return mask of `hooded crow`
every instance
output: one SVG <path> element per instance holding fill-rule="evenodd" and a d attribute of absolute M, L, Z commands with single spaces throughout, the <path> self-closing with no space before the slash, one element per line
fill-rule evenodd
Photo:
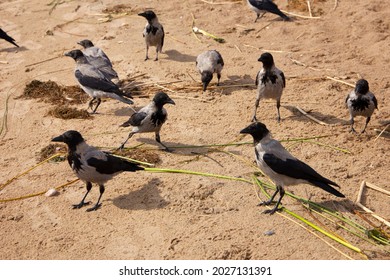
<path fill-rule="evenodd" d="M 94 147 L 87 144 L 81 135 L 78 131 L 70 130 L 52 139 L 55 142 L 62 142 L 68 145 L 68 149 L 67 160 L 73 171 L 79 179 L 86 183 L 87 192 L 84 196 L 79 204 L 73 205 L 73 208 L 80 208 L 88 204 L 85 200 L 92 187 L 92 183 L 95 183 L 99 185 L 100 195 L 96 204 L 91 208 L 87 209 L 87 211 L 93 211 L 98 209 L 101 205 L 99 203 L 105 190 L 104 184 L 118 174 L 125 171 L 134 172 L 140 170 L 144 170 L 144 168 L 135 163 L 130 162 L 114 156 L 106 152 L 101 151 Z"/>
<path fill-rule="evenodd" d="M 198 55 L 196 61 L 196 66 L 198 70 L 201 75 L 201 79 L 203 86 L 203 91 L 205 92 L 207 88 L 208 85 L 212 79 L 214 73 L 217 73 L 217 76 L 218 80 L 217 85 L 219 85 L 220 80 L 221 76 L 221 72 L 224 66 L 224 62 L 222 57 L 220 53 L 218 51 L 214 50 L 208 50 Z"/>
<path fill-rule="evenodd" d="M 78 44 L 82 46 L 84 49 L 82 52 L 87 59 L 87 61 L 95 67 L 101 72 L 110 80 L 114 79 L 118 79 L 118 75 L 117 73 L 113 68 L 112 64 L 110 60 L 104 52 L 103 50 L 98 47 L 94 46 L 94 45 L 90 40 L 86 39 L 85 40 L 79 41 Z"/>
<path fill-rule="evenodd" d="M 275 67 L 273 56 L 267 52 L 262 54 L 258 60 L 263 63 L 263 68 L 258 72 L 255 83 L 257 87 L 257 94 L 253 116 L 251 121 L 257 121 L 256 114 L 257 108 L 261 99 L 267 99 L 271 98 L 276 100 L 277 111 L 278 117 L 278 122 L 280 122 L 280 102 L 282 93 L 284 88 L 286 84 L 284 73 L 282 71 Z"/>
<path fill-rule="evenodd" d="M 247 127 L 240 131 L 240 133 L 252 135 L 254 140 L 256 160 L 258 167 L 276 184 L 276 191 L 268 201 L 264 201 L 259 205 L 270 205 L 278 192 L 280 193 L 280 197 L 275 207 L 271 210 L 266 210 L 264 213 L 272 214 L 276 212 L 285 192 L 284 190 L 284 186 L 289 185 L 295 185 L 303 183 L 319 187 L 324 190 L 338 197 L 346 197 L 330 185 L 339 187 L 336 183 L 318 174 L 313 168 L 291 155 L 278 141 L 273 139 L 270 132 L 264 124 L 259 122 L 254 122 Z"/>
<path fill-rule="evenodd" d="M 150 46 L 156 46 L 156 56 L 155 61 L 159 60 L 158 59 L 158 52 L 162 53 L 162 49 L 164 44 L 164 39 L 165 35 L 163 27 L 159 22 L 157 17 L 155 13 L 153 11 L 149 10 L 142 13 L 138 14 L 140 16 L 145 17 L 148 22 L 147 23 L 143 31 L 143 37 L 145 38 L 146 46 L 146 55 L 145 60 L 149 59 L 148 55 L 148 51 Z"/>
<path fill-rule="evenodd" d="M 15 40 L 11 37 L 5 32 L 0 28 L 0 38 L 5 40 L 17 47 L 18 47 L 20 46 L 16 44 Z"/>
<path fill-rule="evenodd" d="M 257 15 L 255 22 L 260 18 L 267 12 L 269 12 L 280 16 L 283 20 L 288 21 L 290 20 L 290 18 L 282 12 L 279 9 L 275 3 L 271 0 L 247 0 L 248 5 Z"/>
<path fill-rule="evenodd" d="M 362 116 L 366 117 L 366 122 L 363 131 L 360 133 L 364 133 L 373 113 L 375 109 L 378 109 L 377 104 L 378 106 L 377 100 L 373 93 L 369 91 L 369 85 L 367 81 L 363 79 L 357 81 L 354 90 L 349 93 L 346 99 L 345 104 L 349 111 L 350 115 L 351 132 L 356 132 L 353 126 L 354 124 L 354 116 Z"/>
<path fill-rule="evenodd" d="M 93 98 L 89 103 L 89 107 L 94 114 L 101 102 L 102 97 L 112 98 L 118 100 L 127 104 L 133 104 L 133 101 L 131 101 L 129 96 L 125 96 L 123 92 L 119 88 L 119 87 L 110 80 L 101 72 L 94 66 L 88 62 L 87 58 L 84 55 L 81 50 L 73 50 L 65 54 L 65 55 L 73 58 L 76 62 L 75 72 L 75 76 L 78 81 L 80 86 L 87 94 Z M 93 104 L 96 100 L 96 106 L 92 110 Z"/>
<path fill-rule="evenodd" d="M 165 108 L 162 107 L 166 104 L 171 104 L 175 105 L 175 103 L 166 93 L 162 92 L 158 92 L 150 103 L 131 116 L 129 120 L 122 124 L 121 127 L 127 127 L 131 125 L 133 128 L 126 139 L 118 149 L 123 149 L 126 143 L 134 134 L 138 133 L 151 132 L 155 132 L 155 140 L 159 143 L 164 147 L 166 151 L 170 151 L 168 147 L 163 144 L 160 140 L 160 131 L 162 126 L 167 119 L 167 112 Z"/>

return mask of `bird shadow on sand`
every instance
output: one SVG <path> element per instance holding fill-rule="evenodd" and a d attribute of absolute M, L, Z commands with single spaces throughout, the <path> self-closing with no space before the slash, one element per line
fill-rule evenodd
<path fill-rule="evenodd" d="M 161 135 L 161 142 L 165 145 L 172 151 L 169 152 L 173 154 L 184 155 L 190 155 L 195 156 L 193 155 L 203 154 L 207 153 L 209 149 L 206 147 L 197 147 L 193 145 L 189 145 L 181 143 L 175 142 L 170 142 L 164 141 L 163 137 L 165 136 Z M 139 137 L 139 138 L 134 139 L 130 139 L 127 144 L 128 146 L 135 145 L 135 142 L 142 143 L 155 147 L 163 152 L 165 151 L 163 147 L 155 140 L 155 134 L 153 133 L 148 133 L 149 136 L 150 134 L 150 138 Z"/>
<path fill-rule="evenodd" d="M 2 48 L 1 47 L 0 52 L 4 52 L 13 53 L 21 51 L 25 51 L 28 50 L 26 47 L 22 46 L 21 47 L 17 48 L 19 47 L 14 47 Z"/>
<path fill-rule="evenodd" d="M 117 109 L 110 111 L 110 114 L 112 114 L 116 116 L 120 116 L 129 117 L 129 118 L 135 113 L 134 110 L 137 111 L 139 110 L 144 106 L 140 105 L 135 106 L 133 105 L 129 105 L 131 106 L 126 106 L 119 109 Z M 149 102 L 145 102 L 145 104 L 143 105 L 145 105 Z M 123 119 L 123 122 L 127 120 Z M 118 126 L 120 125 L 118 122 Z"/>
<path fill-rule="evenodd" d="M 313 117 L 328 124 L 333 125 L 347 125 L 350 123 L 347 120 L 338 118 L 332 115 L 323 114 L 323 113 L 312 110 L 308 111 L 305 111 Z M 290 111 L 293 115 L 288 118 L 293 118 L 298 120 L 299 121 L 306 122 L 310 121 L 307 117 L 303 115 L 300 111 L 293 106 L 287 105 L 282 105 L 282 107 Z"/>
<path fill-rule="evenodd" d="M 226 80 L 221 80 L 220 85 L 220 87 L 216 87 L 216 89 L 223 89 L 223 94 L 225 95 L 229 95 L 236 91 L 238 91 L 244 89 L 244 88 L 250 90 L 256 90 L 255 80 L 249 75 L 246 74 L 242 76 L 235 75 L 231 76 L 228 76 Z"/>
<path fill-rule="evenodd" d="M 112 199 L 113 205 L 121 209 L 132 210 L 143 210 L 160 209 L 166 207 L 169 203 L 162 198 L 160 194 L 159 186 L 162 185 L 161 181 L 157 178 L 153 178 L 139 189 L 135 191 L 131 191 L 130 193 Z"/>
<path fill-rule="evenodd" d="M 176 61 L 181 62 L 191 62 L 195 63 L 196 61 L 196 56 L 189 55 L 178 52 L 180 51 L 174 50 L 168 50 L 164 52 L 168 57 L 167 58 L 167 59 Z"/>
<path fill-rule="evenodd" d="M 340 200 L 333 199 L 325 200 L 318 202 L 317 203 L 314 199 L 312 201 L 325 209 L 328 209 L 332 211 L 336 211 L 342 213 L 353 213 L 355 209 L 356 210 L 361 210 L 354 202 L 349 199 L 345 198 Z M 315 207 L 317 211 L 321 212 L 323 211 L 319 208 Z"/>

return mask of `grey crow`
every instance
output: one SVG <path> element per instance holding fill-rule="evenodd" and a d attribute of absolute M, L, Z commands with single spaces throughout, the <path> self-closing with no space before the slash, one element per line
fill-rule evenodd
<path fill-rule="evenodd" d="M 217 85 L 219 85 L 220 80 L 221 76 L 221 72 L 224 66 L 224 62 L 222 57 L 220 53 L 218 51 L 214 50 L 208 50 L 198 55 L 196 61 L 196 66 L 198 70 L 201 75 L 201 79 L 203 86 L 203 91 L 206 91 L 208 85 L 212 79 L 214 73 L 217 73 L 217 76 L 218 80 Z"/>
<path fill-rule="evenodd" d="M 133 101 L 130 100 L 131 97 L 125 96 L 123 92 L 119 88 L 119 87 L 110 80 L 106 78 L 104 74 L 97 69 L 96 67 L 89 63 L 84 55 L 81 50 L 72 50 L 64 55 L 71 57 L 76 61 L 75 76 L 78 81 L 81 88 L 89 95 L 93 98 L 89 103 L 89 107 L 94 114 L 101 102 L 101 98 L 105 97 L 114 99 L 118 100 L 127 104 L 133 104 Z M 96 105 L 94 109 L 92 109 L 93 105 L 96 100 Z"/>
<path fill-rule="evenodd" d="M 363 79 L 361 79 L 356 82 L 355 89 L 349 93 L 346 99 L 345 104 L 349 111 L 350 115 L 351 132 L 356 132 L 353 126 L 354 124 L 354 116 L 362 116 L 366 117 L 366 122 L 363 131 L 360 133 L 364 133 L 373 113 L 375 109 L 378 109 L 377 104 L 378 106 L 377 100 L 373 93 L 369 91 L 369 85 L 367 81 Z"/>
<path fill-rule="evenodd" d="M 14 45 L 17 47 L 18 47 L 20 46 L 16 44 L 15 40 L 11 37 L 5 32 L 0 28 L 0 38 L 5 40 Z"/>
<path fill-rule="evenodd" d="M 155 61 L 159 60 L 158 59 L 158 52 L 162 53 L 162 49 L 164 44 L 164 39 L 165 35 L 163 27 L 159 22 L 157 17 L 155 13 L 153 11 L 149 10 L 142 13 L 138 14 L 140 16 L 145 17 L 148 22 L 147 23 L 143 31 L 143 37 L 145 38 L 146 46 L 146 55 L 145 60 L 149 59 L 148 55 L 148 51 L 150 46 L 156 46 L 156 56 Z"/>
<path fill-rule="evenodd" d="M 283 20 L 288 21 L 290 20 L 290 18 L 282 12 L 279 9 L 275 3 L 271 0 L 247 0 L 247 2 L 249 6 L 257 15 L 255 22 L 260 18 L 267 12 L 269 12 L 280 16 Z"/>
<path fill-rule="evenodd" d="M 264 124 L 259 122 L 254 122 L 247 127 L 240 131 L 240 133 L 252 135 L 254 140 L 256 160 L 258 167 L 276 184 L 276 191 L 268 201 L 264 201 L 259 205 L 270 205 L 278 192 L 281 196 L 272 210 L 266 210 L 264 213 L 272 214 L 276 212 L 281 201 L 285 193 L 284 186 L 289 185 L 295 185 L 303 183 L 319 187 L 324 190 L 338 197 L 345 197 L 344 195 L 331 186 L 331 185 L 339 187 L 336 183 L 320 175 L 312 168 L 303 162 L 291 155 L 278 141 L 273 139 L 270 132 Z"/>
<path fill-rule="evenodd" d="M 275 66 L 273 57 L 270 53 L 266 52 L 260 55 L 260 58 L 257 60 L 263 63 L 263 68 L 258 72 L 255 83 L 257 86 L 257 94 L 253 116 L 251 121 L 257 121 L 256 114 L 257 108 L 261 99 L 267 99 L 271 98 L 276 100 L 277 111 L 278 117 L 278 122 L 280 122 L 280 102 L 282 93 L 284 88 L 286 84 L 284 73 Z"/>
<path fill-rule="evenodd" d="M 171 104 L 175 105 L 175 103 L 166 93 L 162 92 L 158 92 L 150 103 L 131 116 L 129 120 L 122 124 L 121 127 L 127 127 L 131 125 L 133 128 L 126 139 L 118 149 L 123 149 L 126 143 L 134 134 L 138 133 L 151 132 L 155 132 L 155 137 L 156 141 L 162 145 L 165 149 L 165 150 L 169 151 L 169 148 L 163 144 L 160 140 L 160 131 L 162 126 L 167 119 L 167 112 L 165 108 L 162 107 L 166 104 Z"/>
<path fill-rule="evenodd" d="M 78 131 L 70 130 L 52 139 L 55 142 L 62 142 L 68 145 L 68 149 L 67 160 L 73 171 L 78 178 L 86 183 L 87 192 L 84 196 L 79 204 L 73 205 L 73 208 L 80 208 L 88 204 L 85 200 L 92 187 L 92 183 L 95 183 L 99 185 L 100 195 L 96 204 L 91 208 L 87 209 L 87 211 L 93 211 L 98 209 L 101 205 L 99 203 L 105 190 L 104 184 L 118 174 L 125 171 L 134 172 L 140 170 L 144 170 L 144 168 L 136 164 L 111 155 L 107 152 L 101 151 L 94 147 L 87 144 L 80 133 Z"/>
<path fill-rule="evenodd" d="M 94 46 L 94 45 L 90 40 L 86 39 L 85 40 L 79 41 L 78 44 L 82 46 L 84 48 L 83 53 L 85 57 L 86 57 L 88 62 L 94 66 L 100 71 L 110 80 L 114 79 L 118 79 L 118 75 L 117 73 L 113 68 L 112 64 L 110 60 L 104 52 L 103 50 L 98 47 Z"/>

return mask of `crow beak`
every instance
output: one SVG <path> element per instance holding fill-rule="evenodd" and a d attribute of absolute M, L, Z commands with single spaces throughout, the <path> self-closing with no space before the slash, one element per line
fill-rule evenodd
<path fill-rule="evenodd" d="M 146 15 L 143 11 L 143 13 L 139 13 L 138 15 L 144 17 L 146 17 Z"/>
<path fill-rule="evenodd" d="M 61 136 L 54 137 L 51 141 L 56 142 L 64 142 L 64 138 L 63 135 L 59 135 Z"/>
<path fill-rule="evenodd" d="M 78 42 L 77 43 L 77 44 L 82 45 L 81 41 L 80 41 Z"/>
<path fill-rule="evenodd" d="M 240 131 L 240 134 L 250 134 L 250 129 L 247 127 L 243 129 Z"/>
<path fill-rule="evenodd" d="M 170 98 L 167 102 L 167 104 L 169 104 L 176 105 L 174 101 L 171 99 Z"/>
<path fill-rule="evenodd" d="M 259 62 L 262 62 L 262 58 L 260 56 L 258 59 Z"/>
<path fill-rule="evenodd" d="M 68 56 L 71 57 L 71 56 L 70 52 L 66 52 L 64 55 L 64 56 Z"/>

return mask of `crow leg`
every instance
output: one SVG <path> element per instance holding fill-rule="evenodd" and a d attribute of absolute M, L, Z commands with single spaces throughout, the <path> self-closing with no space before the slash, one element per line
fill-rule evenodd
<path fill-rule="evenodd" d="M 364 128 L 361 133 L 364 133 L 368 124 L 370 120 L 370 117 L 368 117 L 367 116 L 366 121 Z"/>
<path fill-rule="evenodd" d="M 97 202 L 92 208 L 89 208 L 85 211 L 89 212 L 92 211 L 96 211 L 99 207 L 100 209 L 101 203 L 99 204 L 100 201 L 103 194 L 105 190 L 105 188 L 103 184 L 101 185 L 99 185 L 100 195 Z"/>
<path fill-rule="evenodd" d="M 280 195 L 280 197 L 276 204 L 274 208 L 270 210 L 266 210 L 262 213 L 267 214 L 273 215 L 276 211 L 280 211 L 279 210 L 278 208 L 285 193 L 284 189 L 282 188 L 284 187 L 278 186 L 277 187 L 277 191 L 279 191 Z M 276 193 L 272 196 L 274 197 Z"/>
<path fill-rule="evenodd" d="M 92 188 L 92 184 L 91 182 L 87 182 L 86 185 L 87 191 L 80 203 L 78 204 L 73 205 L 73 209 L 78 209 L 84 206 L 85 205 L 87 205 L 91 203 L 89 202 L 84 202 L 88 194 Z"/>
<path fill-rule="evenodd" d="M 356 133 L 356 131 L 353 126 L 354 124 L 354 119 L 352 116 L 350 120 L 351 128 L 350 132 Z"/>
<path fill-rule="evenodd" d="M 88 105 L 88 109 L 91 109 L 93 111 L 92 107 L 93 107 L 94 102 L 96 99 L 96 97 L 95 97 L 91 99 Z"/>
<path fill-rule="evenodd" d="M 147 44 L 146 48 L 146 52 L 145 61 L 149 59 L 148 55 L 149 47 Z"/>
<path fill-rule="evenodd" d="M 258 19 L 262 17 L 265 13 L 265 12 L 261 14 L 259 14 L 261 13 L 257 14 L 256 20 L 255 18 L 255 23 L 256 23 Z"/>
<path fill-rule="evenodd" d="M 172 152 L 166 145 L 162 143 L 160 139 L 160 135 L 159 132 L 156 132 L 155 135 L 155 140 L 161 145 L 165 148 L 165 151 L 170 152 Z"/>
<path fill-rule="evenodd" d="M 156 57 L 154 61 L 158 61 L 158 55 L 159 49 L 160 48 L 156 47 Z"/>
<path fill-rule="evenodd" d="M 97 102 L 96 101 L 96 105 L 93 111 L 92 112 L 92 113 L 96 113 L 96 111 L 99 106 L 101 102 L 101 99 L 100 98 L 96 98 Z"/>
<path fill-rule="evenodd" d="M 278 123 L 279 123 L 281 119 L 280 114 L 280 105 L 281 107 L 280 103 L 280 99 L 278 99 L 277 102 L 276 106 L 277 108 L 277 115 L 278 115 L 277 119 Z"/>
<path fill-rule="evenodd" d="M 221 77 L 221 73 L 217 73 L 217 77 L 218 81 L 217 82 L 217 86 L 219 86 Z"/>
<path fill-rule="evenodd" d="M 280 190 L 278 186 L 277 185 L 276 190 L 269 200 L 265 201 L 262 202 L 257 205 L 259 206 L 268 205 L 272 204 L 273 200 L 277 194 L 278 194 Z"/>
<path fill-rule="evenodd" d="M 127 142 L 135 133 L 134 132 L 130 132 L 127 138 L 126 139 L 117 150 L 122 150 Z"/>
<path fill-rule="evenodd" d="M 253 116 L 251 120 L 253 122 L 257 121 L 256 114 L 257 109 L 259 105 L 260 99 L 261 98 L 257 98 L 255 102 L 255 106 Z"/>

